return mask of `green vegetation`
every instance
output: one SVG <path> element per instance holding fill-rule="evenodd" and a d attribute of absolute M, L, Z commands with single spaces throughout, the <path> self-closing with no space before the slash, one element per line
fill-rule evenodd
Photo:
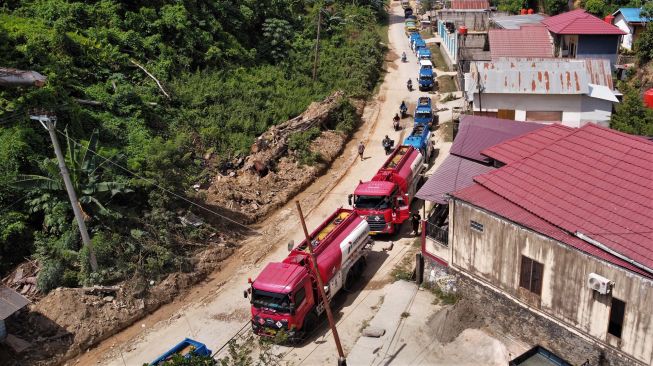
<path fill-rule="evenodd" d="M 395 265 L 390 274 L 395 281 L 402 280 L 406 281 L 410 281 L 414 279 L 415 266 L 415 254 L 416 250 L 414 249 L 408 251 L 401 260 L 400 262 Z"/>
<path fill-rule="evenodd" d="M 443 55 L 441 50 L 440 49 L 437 45 L 431 45 L 429 46 L 428 46 L 431 52 L 432 57 L 432 61 L 434 65 L 435 68 L 442 71 L 451 71 L 448 65 L 445 60 Z"/>
<path fill-rule="evenodd" d="M 624 95 L 623 102 L 616 105 L 616 111 L 611 117 L 610 127 L 616 130 L 631 134 L 649 136 L 653 136 L 653 110 L 644 106 L 641 95 L 638 89 L 631 86 L 626 83 L 620 83 L 620 89 Z"/>
<path fill-rule="evenodd" d="M 457 87 L 454 78 L 454 76 L 448 75 L 443 75 L 438 77 L 437 76 L 438 86 L 439 84 L 439 89 L 438 89 L 440 93 L 449 93 L 457 91 Z"/>
<path fill-rule="evenodd" d="M 0 6 L 0 66 L 37 71 L 49 77 L 45 88 L 0 88 L 0 263 L 0 276 L 28 256 L 38 259 L 42 268 L 38 282 L 43 291 L 56 287 L 96 283 L 112 283 L 131 276 L 154 278 L 174 270 L 192 270 L 190 257 L 216 229 L 181 225 L 179 217 L 191 208 L 188 203 L 158 188 L 162 187 L 183 197 L 192 197 L 191 185 L 204 182 L 215 173 L 207 170 L 203 156 L 210 151 L 220 162 L 247 153 L 255 137 L 273 125 L 300 114 L 312 101 L 320 100 L 336 90 L 344 90 L 347 96 L 367 97 L 378 82 L 384 50 L 378 30 L 386 19 L 382 0 L 318 2 L 306 0 L 180 1 L 154 1 L 99 0 L 87 2 L 64 0 L 12 0 Z M 92 274 L 56 165 L 49 137 L 42 127 L 26 117 L 30 108 L 44 108 L 57 114 L 60 137 L 86 218 L 100 270 Z M 344 102 L 337 115 L 337 129 L 350 133 L 356 126 L 352 105 Z M 322 15 L 319 69 L 316 82 L 312 78 L 317 19 L 321 7 Z M 294 147 L 305 152 L 306 143 L 315 136 L 315 132 L 293 138 Z M 305 164 L 318 158 L 300 154 Z"/>
<path fill-rule="evenodd" d="M 456 303 L 460 299 L 460 295 L 456 293 L 450 292 L 444 292 L 437 284 L 425 282 L 423 286 L 427 289 L 431 291 L 436 297 L 436 298 L 433 302 L 434 305 L 442 304 L 447 305 L 452 305 Z"/>
<path fill-rule="evenodd" d="M 622 7 L 634 7 L 638 8 L 644 6 L 651 6 L 651 4 L 645 0 L 582 0 L 580 4 L 582 8 L 588 12 L 593 14 L 599 17 L 603 17 L 613 13 Z"/>

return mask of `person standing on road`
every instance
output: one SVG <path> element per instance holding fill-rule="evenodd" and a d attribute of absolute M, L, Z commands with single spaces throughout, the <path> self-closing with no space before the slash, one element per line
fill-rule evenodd
<path fill-rule="evenodd" d="M 414 235 L 418 235 L 419 231 L 419 227 L 421 219 L 421 217 L 417 211 L 414 211 L 411 218 L 412 227 Z"/>
<path fill-rule="evenodd" d="M 364 159 L 364 153 L 365 147 L 361 140 L 358 146 L 358 153 L 360 157 L 360 160 L 363 161 Z"/>

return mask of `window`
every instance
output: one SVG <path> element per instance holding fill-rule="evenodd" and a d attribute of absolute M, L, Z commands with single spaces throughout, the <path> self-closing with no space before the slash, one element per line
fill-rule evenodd
<path fill-rule="evenodd" d="M 521 258 L 520 281 L 519 286 L 526 289 L 535 294 L 541 295 L 542 283 L 543 268 L 543 264 L 525 256 L 522 256 Z"/>
<path fill-rule="evenodd" d="M 621 338 L 622 332 L 623 323 L 625 311 L 625 302 L 613 297 L 610 311 L 610 315 L 608 327 L 608 333 L 616 337 Z"/>
<path fill-rule="evenodd" d="M 294 296 L 294 303 L 295 307 L 297 307 L 301 305 L 305 298 L 306 293 L 305 292 L 305 288 L 300 288 L 302 289 L 298 290 Z"/>
<path fill-rule="evenodd" d="M 471 220 L 470 221 L 470 227 L 474 230 L 482 233 L 484 229 L 483 225 L 475 221 Z"/>

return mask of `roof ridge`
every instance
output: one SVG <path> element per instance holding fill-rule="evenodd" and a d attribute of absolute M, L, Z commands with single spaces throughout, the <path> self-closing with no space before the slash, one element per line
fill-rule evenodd
<path fill-rule="evenodd" d="M 638 135 L 634 135 L 619 131 L 609 128 L 601 126 L 593 122 L 589 122 L 577 130 L 581 130 L 587 127 L 588 129 L 592 127 L 597 128 L 600 130 L 623 137 L 624 137 L 636 142 L 643 143 L 643 145 L 653 147 L 653 141 L 643 138 L 639 138 L 642 137 Z M 635 148 L 632 146 L 627 146 L 630 148 Z M 640 150 L 642 149 L 637 149 Z"/>

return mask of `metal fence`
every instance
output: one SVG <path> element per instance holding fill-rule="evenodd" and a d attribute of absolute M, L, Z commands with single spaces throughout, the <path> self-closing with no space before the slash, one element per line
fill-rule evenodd
<path fill-rule="evenodd" d="M 427 221 L 426 224 L 426 236 L 434 240 L 443 245 L 448 246 L 448 226 L 440 227 Z"/>

